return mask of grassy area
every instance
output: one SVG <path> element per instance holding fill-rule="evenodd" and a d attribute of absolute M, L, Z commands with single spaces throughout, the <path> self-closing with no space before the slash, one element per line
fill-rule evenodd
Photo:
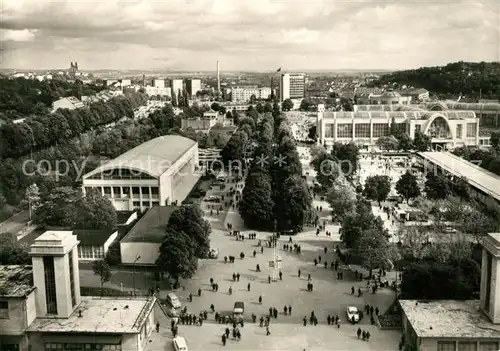
<path fill-rule="evenodd" d="M 13 207 L 9 205 L 4 205 L 0 210 L 0 222 L 2 222 L 6 220 L 11 217 L 11 216 L 17 212 L 16 208 Z"/>

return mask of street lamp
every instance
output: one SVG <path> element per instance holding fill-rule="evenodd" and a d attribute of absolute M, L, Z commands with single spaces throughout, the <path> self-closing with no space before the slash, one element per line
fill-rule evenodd
<path fill-rule="evenodd" d="M 134 297 L 136 296 L 136 292 L 135 275 L 135 265 L 136 263 L 141 257 L 138 253 L 133 263 L 134 264 L 133 271 L 133 293 Z"/>

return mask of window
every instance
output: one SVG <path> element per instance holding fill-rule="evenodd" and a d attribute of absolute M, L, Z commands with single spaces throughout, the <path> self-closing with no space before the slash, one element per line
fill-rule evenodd
<path fill-rule="evenodd" d="M 476 135 L 477 127 L 476 123 L 467 123 L 467 132 L 466 136 L 469 137 L 475 137 Z"/>
<path fill-rule="evenodd" d="M 9 306 L 8 301 L 0 301 L 0 318 L 7 319 L 5 318 L 9 318 Z"/>
<path fill-rule="evenodd" d="M 330 124 L 325 124 L 325 138 L 334 138 L 334 124 L 332 123 L 328 123 Z"/>
<path fill-rule="evenodd" d="M 388 123 L 374 123 L 373 126 L 373 137 L 376 138 L 377 138 L 390 135 L 390 128 Z"/>
<path fill-rule="evenodd" d="M 358 138 L 370 138 L 370 124 L 368 123 L 361 123 L 355 125 L 355 137 Z"/>
<path fill-rule="evenodd" d="M 149 207 L 150 206 L 150 202 L 148 201 L 143 201 L 142 204 L 143 207 Z"/>
<path fill-rule="evenodd" d="M 140 194 L 140 188 L 138 187 L 132 187 L 132 193 L 134 198 L 138 198 Z"/>
<path fill-rule="evenodd" d="M 340 138 L 352 138 L 353 134 L 353 128 L 352 123 L 346 123 L 348 124 L 342 123 L 344 124 L 338 124 L 337 127 L 337 137 Z"/>
<path fill-rule="evenodd" d="M 149 187 L 141 187 L 142 196 L 145 198 L 149 198 L 150 194 Z"/>
<path fill-rule="evenodd" d="M 74 272 L 73 255 L 73 251 L 71 250 L 68 255 L 69 267 L 70 286 L 71 292 L 72 304 L 73 308 L 76 304 L 75 286 L 74 277 Z"/>
<path fill-rule="evenodd" d="M 106 196 L 111 196 L 111 187 L 103 187 L 105 197 Z"/>
<path fill-rule="evenodd" d="M 140 207 L 140 201 L 133 201 L 133 207 Z"/>
<path fill-rule="evenodd" d="M 462 125 L 460 124 L 456 126 L 456 139 L 462 139 Z"/>
<path fill-rule="evenodd" d="M 64 348 L 64 344 L 60 343 L 46 343 L 45 345 L 45 349 L 46 351 L 51 350 L 63 350 Z"/>
<path fill-rule="evenodd" d="M 458 344 L 458 351 L 477 351 L 477 342 L 473 341 L 459 341 Z"/>
<path fill-rule="evenodd" d="M 438 351 L 455 351 L 456 349 L 456 343 L 453 341 L 438 341 L 438 348 L 437 346 Z"/>
<path fill-rule="evenodd" d="M 117 198 L 121 197 L 121 192 L 120 187 L 113 187 L 113 193 L 114 197 L 119 197 Z"/>
<path fill-rule="evenodd" d="M 499 345 L 498 342 L 494 342 L 484 341 L 486 342 L 481 342 L 479 343 L 479 347 L 480 351 L 496 351 L 499 349 Z"/>
<path fill-rule="evenodd" d="M 57 314 L 57 303 L 56 284 L 54 264 L 54 258 L 49 256 L 43 257 L 44 269 L 45 290 L 46 300 L 47 314 Z"/>
<path fill-rule="evenodd" d="M 159 206 L 159 202 L 157 201 L 153 201 L 152 204 L 152 206 Z"/>
<path fill-rule="evenodd" d="M 151 187 L 151 192 L 153 196 L 156 195 L 160 194 L 159 193 L 159 188 L 157 187 Z"/>

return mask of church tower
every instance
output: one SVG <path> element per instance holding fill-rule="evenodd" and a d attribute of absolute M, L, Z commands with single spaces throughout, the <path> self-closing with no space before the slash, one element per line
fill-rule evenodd
<path fill-rule="evenodd" d="M 69 231 L 47 231 L 35 240 L 30 249 L 30 254 L 32 260 L 34 284 L 37 289 L 36 293 L 37 315 L 43 318 L 68 318 L 81 301 L 78 261 L 78 253 L 77 249 L 79 242 L 76 235 Z"/>

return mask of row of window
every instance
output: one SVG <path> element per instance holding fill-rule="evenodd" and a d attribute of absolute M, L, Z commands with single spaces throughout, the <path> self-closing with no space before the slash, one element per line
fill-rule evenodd
<path fill-rule="evenodd" d="M 353 123 L 341 123 L 337 125 L 337 138 L 353 138 Z M 355 124 L 354 130 L 355 138 L 371 138 L 371 127 L 369 123 L 363 123 L 361 124 Z M 389 124 L 373 123 L 373 137 L 377 138 L 390 135 L 390 128 Z M 335 133 L 334 124 L 325 124 L 325 138 L 335 138 Z M 397 128 L 402 128 L 399 124 Z"/>
<path fill-rule="evenodd" d="M 50 351 L 54 350 L 61 351 L 104 351 L 121 351 L 122 349 L 121 344 L 111 344 L 89 343 L 45 343 L 45 351 Z"/>
<path fill-rule="evenodd" d="M 84 259 L 104 258 L 104 248 L 100 246 L 99 247 L 95 246 L 79 246 L 78 249 L 78 254 L 79 258 Z"/>
<path fill-rule="evenodd" d="M 117 197 L 119 198 L 123 196 L 129 196 L 130 194 L 137 195 L 132 197 L 138 197 L 142 194 L 143 197 L 150 197 L 148 196 L 157 197 L 159 194 L 159 187 L 136 187 L 138 186 L 130 187 L 112 187 L 106 186 L 102 188 L 104 195 L 112 197 Z M 85 189 L 86 193 L 90 193 L 94 189 L 100 189 L 95 187 L 86 187 Z"/>

